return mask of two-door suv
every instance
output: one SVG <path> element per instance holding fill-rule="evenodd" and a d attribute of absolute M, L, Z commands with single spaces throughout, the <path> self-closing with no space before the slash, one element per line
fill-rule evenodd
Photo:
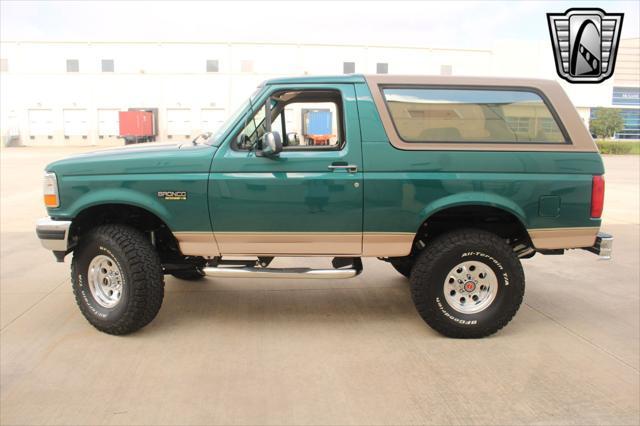
<path fill-rule="evenodd" d="M 582 248 L 608 258 L 613 237 L 599 232 L 604 194 L 603 163 L 589 132 L 559 84 L 545 80 L 426 76 L 352 76 L 283 78 L 267 81 L 215 132 L 186 143 L 139 145 L 74 156 L 46 166 L 43 197 L 50 216 L 37 222 L 37 235 L 60 262 L 73 251 L 71 269 L 73 290 L 82 314 L 99 330 L 113 334 L 127 334 L 148 324 L 162 307 L 165 273 L 188 280 L 206 277 L 231 277 L 348 279 L 362 272 L 361 257 L 374 257 L 387 262 L 410 280 L 412 298 L 420 316 L 435 330 L 447 336 L 467 338 L 487 336 L 507 325 L 522 302 L 526 282 L 520 260 L 540 254 L 562 254 L 567 249 Z M 300 257 L 301 267 L 275 268 L 269 266 L 275 256 Z M 303 256 L 334 258 L 326 269 L 304 268 Z"/>

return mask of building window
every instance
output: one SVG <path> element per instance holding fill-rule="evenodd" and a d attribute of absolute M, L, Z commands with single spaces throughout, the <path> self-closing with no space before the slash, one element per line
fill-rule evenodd
<path fill-rule="evenodd" d="M 379 74 L 388 74 L 388 63 L 377 63 L 376 66 L 376 73 Z"/>
<path fill-rule="evenodd" d="M 636 87 L 613 87 L 612 100 L 612 105 L 628 105 L 633 106 L 640 107 L 640 88 Z"/>
<path fill-rule="evenodd" d="M 640 139 L 640 108 L 625 108 L 619 110 L 624 122 L 624 127 L 622 131 L 614 135 L 614 139 L 628 139 L 635 140 Z M 590 112 L 590 121 L 596 118 L 598 114 L 598 111 L 602 108 L 592 108 Z M 616 88 L 614 88 L 614 97 L 615 95 Z"/>
<path fill-rule="evenodd" d="M 440 74 L 443 75 L 452 75 L 452 65 L 441 65 L 440 70 Z"/>
<path fill-rule="evenodd" d="M 206 61 L 206 72 L 211 72 L 215 73 L 219 72 L 219 61 L 217 60 L 212 60 L 210 59 Z"/>
<path fill-rule="evenodd" d="M 241 72 L 248 72 L 246 73 L 253 72 L 253 70 L 254 66 L 253 61 L 249 60 L 242 60 L 241 63 Z"/>
<path fill-rule="evenodd" d="M 102 72 L 114 72 L 114 60 L 112 59 L 103 59 L 101 62 L 101 68 Z"/>
<path fill-rule="evenodd" d="M 530 128 L 531 118 L 527 117 L 515 117 L 511 116 L 506 118 L 505 116 L 507 124 L 513 132 L 518 133 L 528 133 Z M 545 129 L 549 132 L 557 129 L 553 120 L 554 119 L 546 118 L 540 119 L 540 128 L 544 130 Z"/>
<path fill-rule="evenodd" d="M 5 58 L 0 58 L 0 72 L 8 72 L 8 60 Z"/>
<path fill-rule="evenodd" d="M 554 119 L 549 117 L 544 117 L 539 119 L 539 123 L 540 127 L 543 132 L 548 133 L 555 132 L 559 130 L 555 123 Z"/>
<path fill-rule="evenodd" d="M 350 74 L 355 73 L 355 62 L 343 62 L 343 73 L 346 74 Z"/>
<path fill-rule="evenodd" d="M 66 71 L 69 72 L 79 72 L 79 60 L 75 59 L 67 59 L 66 62 Z"/>

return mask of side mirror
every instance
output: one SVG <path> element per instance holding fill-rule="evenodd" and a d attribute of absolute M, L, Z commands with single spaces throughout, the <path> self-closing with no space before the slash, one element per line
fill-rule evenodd
<path fill-rule="evenodd" d="M 263 135 L 262 142 L 262 148 L 261 153 L 263 156 L 272 157 L 277 156 L 282 150 L 282 141 L 279 132 L 267 132 Z"/>
<path fill-rule="evenodd" d="M 300 144 L 300 140 L 298 134 L 295 132 L 291 132 L 286 134 L 286 145 L 289 146 L 299 146 Z"/>

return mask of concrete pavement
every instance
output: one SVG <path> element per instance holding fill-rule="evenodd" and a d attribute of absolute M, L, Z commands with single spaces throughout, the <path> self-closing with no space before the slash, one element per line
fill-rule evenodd
<path fill-rule="evenodd" d="M 537 256 L 524 262 L 527 279 L 525 302 L 513 322 L 491 338 L 467 341 L 442 338 L 423 323 L 413 308 L 406 281 L 384 262 L 365 260 L 365 272 L 355 279 L 342 281 L 213 280 L 191 283 L 167 277 L 165 302 L 157 318 L 141 332 L 120 338 L 99 333 L 83 319 L 73 300 L 69 280 L 69 260 L 58 265 L 51 254 L 40 247 L 33 230 L 33 220 L 45 214 L 41 202 L 41 171 L 46 163 L 78 149 L 18 148 L 2 150 L 0 276 L 0 424 L 491 424 L 638 424 L 640 420 L 640 187 L 640 157 L 606 157 L 607 183 L 604 230 L 616 235 L 613 261 L 600 261 L 590 253 L 574 251 L 564 256 Z M 276 259 L 279 266 L 292 265 L 291 259 Z"/>

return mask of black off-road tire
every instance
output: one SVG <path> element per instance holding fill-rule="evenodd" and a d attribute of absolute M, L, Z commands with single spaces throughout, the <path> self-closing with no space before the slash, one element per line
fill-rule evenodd
<path fill-rule="evenodd" d="M 155 318 L 162 304 L 164 293 L 164 278 L 159 256 L 151 244 L 140 231 L 130 227 L 121 225 L 102 225 L 92 230 L 82 237 L 79 245 L 74 252 L 71 268 L 72 285 L 77 304 L 85 318 L 97 329 L 108 334 L 121 335 L 133 332 L 145 326 Z M 101 255 L 113 259 L 122 276 L 121 295 L 116 305 L 112 307 L 101 306 L 93 295 L 89 287 L 88 274 L 89 265 L 94 258 Z"/>
<path fill-rule="evenodd" d="M 202 280 L 205 276 L 205 274 L 201 267 L 194 267 L 190 269 L 183 269 L 177 270 L 170 272 L 171 275 L 179 279 L 183 280 L 192 281 Z"/>
<path fill-rule="evenodd" d="M 418 256 L 411 275 L 411 293 L 414 304 L 418 312 L 427 324 L 443 335 L 456 338 L 481 338 L 492 334 L 503 328 L 514 316 L 522 303 L 525 287 L 524 273 L 520 261 L 509 245 L 501 238 L 487 231 L 472 229 L 463 229 L 441 235 L 429 244 Z M 491 304 L 479 312 L 467 314 L 454 309 L 445 296 L 445 281 L 451 269 L 466 261 L 480 262 L 489 267 L 495 274 L 498 283 L 497 292 Z"/>
<path fill-rule="evenodd" d="M 412 269 L 416 259 L 414 256 L 407 256 L 404 257 L 389 258 L 389 262 L 397 272 L 407 278 L 410 278 Z"/>

